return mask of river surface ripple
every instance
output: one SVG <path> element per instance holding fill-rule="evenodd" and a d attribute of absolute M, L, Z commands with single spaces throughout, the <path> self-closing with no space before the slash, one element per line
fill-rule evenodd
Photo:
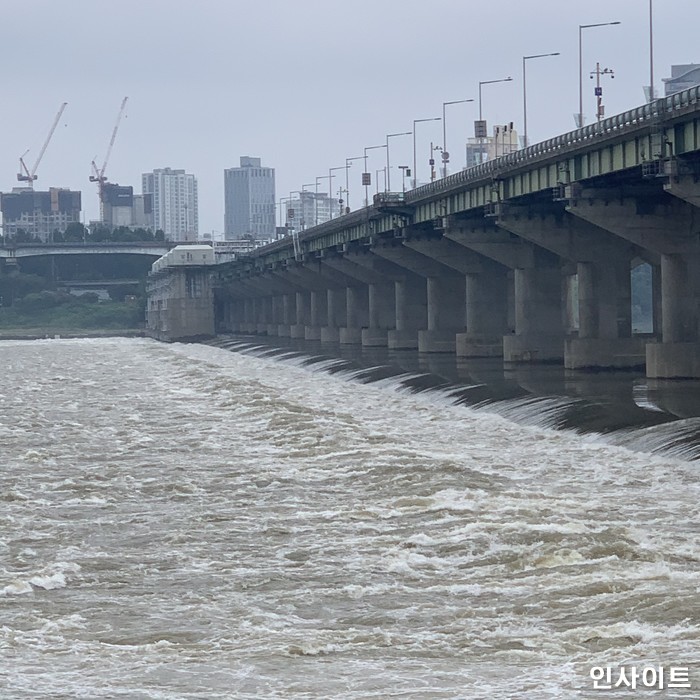
<path fill-rule="evenodd" d="M 203 345 L 166 345 L 143 339 L 1 342 L 0 442 L 0 698 L 127 698 L 131 699 L 220 698 L 596 698 L 588 673 L 592 665 L 688 666 L 694 688 L 641 691 L 642 697 L 700 698 L 698 463 L 637 453 L 572 433 L 518 425 L 498 415 L 399 391 L 387 381 L 364 386 L 332 374 Z"/>

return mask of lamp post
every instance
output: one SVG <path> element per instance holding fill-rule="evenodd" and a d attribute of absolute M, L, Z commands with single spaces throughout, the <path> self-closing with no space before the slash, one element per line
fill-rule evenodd
<path fill-rule="evenodd" d="M 602 88 L 600 84 L 600 80 L 601 76 L 610 75 L 611 78 L 614 78 L 614 71 L 609 68 L 601 69 L 599 62 L 597 62 L 595 71 L 592 71 L 590 77 L 596 76 L 596 84 L 595 93 L 597 100 L 597 112 L 596 110 L 597 121 L 600 122 L 603 116 L 604 112 L 602 101 Z"/>
<path fill-rule="evenodd" d="M 526 62 L 527 60 L 560 55 L 559 51 L 554 53 L 543 54 L 524 56 L 522 60 L 523 88 L 523 114 L 524 144 L 526 148 L 528 145 L 527 114 L 527 104 L 526 81 Z"/>
<path fill-rule="evenodd" d="M 649 101 L 653 101 L 655 99 L 654 78 L 653 55 L 653 4 L 652 0 L 649 0 L 649 49 L 650 71 L 650 90 Z"/>
<path fill-rule="evenodd" d="M 411 135 L 413 132 L 398 132 L 396 133 L 388 134 L 386 137 L 386 147 L 387 149 L 386 154 L 387 158 L 386 183 L 386 190 L 389 191 L 391 190 L 390 181 L 390 168 L 389 145 L 389 138 L 394 137 L 406 135 Z"/>
<path fill-rule="evenodd" d="M 581 128 L 584 126 L 583 103 L 583 71 L 582 48 L 582 31 L 585 29 L 605 26 L 620 25 L 621 21 L 616 21 L 612 22 L 579 25 L 579 106 L 579 110 L 577 118 L 577 128 Z"/>
<path fill-rule="evenodd" d="M 465 99 L 461 100 L 442 102 L 443 139 L 443 149 L 442 153 L 443 165 L 443 176 L 447 177 L 447 166 L 449 159 L 449 152 L 447 148 L 446 137 L 446 106 L 450 105 L 466 103 L 475 101 L 472 99 Z"/>
<path fill-rule="evenodd" d="M 339 167 L 329 168 L 329 176 L 328 174 L 329 182 L 329 203 L 328 201 L 329 209 L 329 216 L 331 220 L 333 218 L 332 205 L 331 207 L 332 197 L 332 178 L 335 177 L 332 172 L 337 170 L 341 170 L 345 168 L 345 166 L 337 166 Z"/>
<path fill-rule="evenodd" d="M 378 177 L 379 173 L 384 173 L 384 182 L 385 180 L 384 187 L 385 187 L 384 191 L 387 191 L 387 184 L 386 186 L 387 178 L 387 170 L 385 165 L 383 168 L 375 170 L 376 193 L 379 194 L 379 182 Z"/>
<path fill-rule="evenodd" d="M 479 113 L 479 122 L 482 123 L 483 122 L 482 113 L 482 85 L 507 82 L 513 81 L 512 77 L 510 76 L 504 79 L 501 79 L 485 81 L 480 81 L 478 84 L 478 91 Z M 480 137 L 480 159 L 482 163 L 485 160 L 483 150 L 483 137 Z"/>
<path fill-rule="evenodd" d="M 417 184 L 417 176 L 416 167 L 417 163 L 416 152 L 416 126 L 418 123 L 434 121 L 441 121 L 442 119 L 441 117 L 429 118 L 419 119 L 413 120 L 413 185 L 414 189 Z"/>
<path fill-rule="evenodd" d="M 365 174 L 369 175 L 367 168 L 367 151 L 380 148 L 387 148 L 387 144 L 382 144 L 364 148 L 364 167 L 363 180 Z M 365 189 L 365 207 L 369 206 L 368 205 L 368 189 L 369 185 L 366 181 L 364 185 Z"/>
<path fill-rule="evenodd" d="M 348 212 L 350 211 L 349 198 L 349 176 L 348 171 L 351 166 L 351 162 L 356 160 L 363 159 L 363 155 L 358 157 L 346 158 L 346 163 L 345 167 L 346 175 L 346 207 Z"/>

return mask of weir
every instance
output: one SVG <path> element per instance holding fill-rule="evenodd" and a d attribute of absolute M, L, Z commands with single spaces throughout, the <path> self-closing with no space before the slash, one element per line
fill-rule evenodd
<path fill-rule="evenodd" d="M 219 332 L 252 333 L 434 353 L 450 353 L 465 357 L 502 357 L 505 363 L 563 362 L 568 369 L 612 369 L 645 367 L 650 378 L 700 378 L 700 88 L 693 88 L 403 193 L 378 193 L 371 205 L 300 233 L 295 246 L 291 236 L 214 267 L 210 275 Z M 654 268 L 655 325 L 652 334 L 638 334 L 632 329 L 631 269 L 645 262 Z"/>

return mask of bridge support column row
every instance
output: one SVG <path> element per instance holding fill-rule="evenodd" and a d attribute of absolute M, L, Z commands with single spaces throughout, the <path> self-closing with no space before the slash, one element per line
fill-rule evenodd
<path fill-rule="evenodd" d="M 647 376 L 654 378 L 700 378 L 700 334 L 699 330 L 700 282 L 700 260 L 697 252 L 687 254 L 673 253 L 661 255 L 661 297 L 662 343 L 647 345 Z"/>
<path fill-rule="evenodd" d="M 565 353 L 565 366 L 569 369 L 591 368 L 620 368 L 643 367 L 645 363 L 645 339 L 632 336 L 631 305 L 631 260 L 625 256 L 619 256 L 606 262 L 581 262 L 577 264 L 579 326 L 578 337 L 567 339 Z"/>
<path fill-rule="evenodd" d="M 504 362 L 558 361 L 563 359 L 564 345 L 561 271 L 558 263 L 525 269 L 516 269 L 514 273 L 515 297 L 515 334 L 504 336 Z"/>
<path fill-rule="evenodd" d="M 466 279 L 466 332 L 456 334 L 456 355 L 464 357 L 503 357 L 503 339 L 508 329 L 508 310 L 509 282 L 506 268 L 498 265 L 491 265 L 488 270 L 480 274 L 467 274 Z"/>

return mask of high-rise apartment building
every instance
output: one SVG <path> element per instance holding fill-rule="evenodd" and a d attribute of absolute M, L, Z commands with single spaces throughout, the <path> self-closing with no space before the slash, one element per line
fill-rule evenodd
<path fill-rule="evenodd" d="M 257 239 L 273 239 L 275 235 L 275 173 L 274 168 L 261 167 L 261 158 L 242 156 L 240 160 L 240 167 L 224 170 L 225 225 L 224 230 L 226 239 L 230 240 L 249 235 Z"/>
<path fill-rule="evenodd" d="M 152 195 L 152 204 L 153 226 L 155 230 L 162 230 L 168 240 L 179 241 L 197 240 L 198 227 L 198 200 L 197 181 L 194 175 L 185 173 L 185 171 L 168 168 L 162 168 L 142 175 L 142 191 L 144 195 Z"/>
<path fill-rule="evenodd" d="M 289 200 L 283 221 L 290 227 L 298 231 L 306 229 L 340 216 L 340 205 L 338 199 L 329 197 L 327 193 L 318 193 L 303 191 L 296 199 Z"/>

